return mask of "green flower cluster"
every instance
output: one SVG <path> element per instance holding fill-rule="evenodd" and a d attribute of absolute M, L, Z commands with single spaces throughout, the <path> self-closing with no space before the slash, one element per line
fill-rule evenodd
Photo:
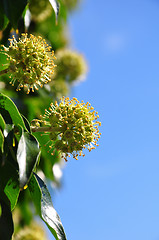
<path fill-rule="evenodd" d="M 83 55 L 80 54 L 76 52 L 66 49 L 62 49 L 56 52 L 57 59 L 56 61 L 57 67 L 55 72 L 56 78 L 56 79 L 60 78 L 65 80 L 69 83 L 71 83 L 77 80 L 79 80 L 85 77 L 87 70 L 87 65 Z"/>
<path fill-rule="evenodd" d="M 45 120 L 38 120 L 41 122 L 50 127 L 45 127 L 45 132 L 50 132 L 49 134 L 51 143 L 49 147 L 54 149 L 55 148 L 60 151 L 63 155 L 64 158 L 67 162 L 67 158 L 71 153 L 76 160 L 78 156 L 84 156 L 82 150 L 86 148 L 90 151 L 95 148 L 100 137 L 100 134 L 98 128 L 101 124 L 99 121 L 95 121 L 99 118 L 97 111 L 96 113 L 88 102 L 85 104 L 82 100 L 81 104 L 76 98 L 71 99 L 63 97 L 60 103 L 55 102 L 55 104 L 51 104 L 49 110 L 45 110 L 45 114 L 42 118 Z"/>
<path fill-rule="evenodd" d="M 32 223 L 28 226 L 26 226 L 18 232 L 13 236 L 13 240 L 47 240 L 46 235 L 44 231 L 43 227 L 35 222 L 30 222 Z"/>
<path fill-rule="evenodd" d="M 9 39 L 10 45 L 8 48 L 3 46 L 5 53 L 9 62 L 8 70 L 10 74 L 11 82 L 10 82 L 13 86 L 16 80 L 19 82 L 17 89 L 18 91 L 23 87 L 29 93 L 31 88 L 33 92 L 35 88 L 37 91 L 39 86 L 41 87 L 52 79 L 49 77 L 53 74 L 55 66 L 53 59 L 55 59 L 54 53 L 43 38 L 39 36 L 37 37 L 31 34 L 29 38 L 27 34 L 22 34 L 21 39 L 20 37 L 18 42 L 13 35 L 13 39 Z"/>
<path fill-rule="evenodd" d="M 65 0 L 63 1 L 66 7 L 70 10 L 72 10 L 77 7 L 79 1 L 80 2 L 79 0 L 78 0 Z"/>
<path fill-rule="evenodd" d="M 51 87 L 51 92 L 54 98 L 58 100 L 61 100 L 59 99 L 63 96 L 65 96 L 69 95 L 69 85 L 64 80 L 60 79 L 51 79 L 53 80 L 49 83 L 50 89 Z"/>
<path fill-rule="evenodd" d="M 30 0 L 29 3 L 29 9 L 31 13 L 31 18 L 35 21 L 39 22 L 43 21 L 49 17 L 53 12 L 53 10 L 49 0 Z"/>

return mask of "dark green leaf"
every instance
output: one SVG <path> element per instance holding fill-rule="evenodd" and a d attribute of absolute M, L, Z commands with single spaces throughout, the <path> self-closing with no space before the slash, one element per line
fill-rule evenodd
<path fill-rule="evenodd" d="M 0 30 L 4 30 L 6 27 L 9 21 L 8 20 L 8 19 L 4 13 L 3 15 L 2 8 L 0 8 Z"/>
<path fill-rule="evenodd" d="M 7 160 L 4 165 L 0 167 L 0 191 L 3 192 L 9 201 L 9 204 L 11 208 L 12 211 L 16 205 L 20 190 L 19 187 L 18 175 L 17 172 L 13 166 Z M 3 200 L 5 200 L 4 198 Z"/>
<path fill-rule="evenodd" d="M 45 184 L 36 174 L 33 174 L 31 179 L 29 183 L 29 189 L 36 208 L 39 215 L 46 224 L 54 236 L 56 240 L 66 240 L 66 236 L 64 230 L 59 216 L 53 206 L 52 202 L 51 197 Z"/>
<path fill-rule="evenodd" d="M 59 12 L 59 6 L 60 8 L 58 1 L 56 0 L 49 0 L 53 8 L 55 13 L 56 21 L 57 23 L 57 19 Z"/>
<path fill-rule="evenodd" d="M 13 0 L 15 1 L 11 0 L 1 0 L 1 4 L 0 7 L 4 10 L 2 10 L 6 16 L 7 16 L 11 23 L 14 29 L 16 29 L 18 24 L 18 22 L 27 4 L 27 0 Z"/>
<path fill-rule="evenodd" d="M 25 129 L 26 130 L 27 130 L 25 126 L 24 122 L 17 108 L 11 99 L 4 95 L 5 94 L 0 93 L 0 112 L 2 115 L 4 117 L 1 111 L 4 109 L 4 110 L 8 111 L 9 114 L 14 124 L 14 125 L 18 126 L 19 125 Z"/>
<path fill-rule="evenodd" d="M 12 217 L 12 214 L 9 206 L 1 199 L 0 200 L 1 209 L 2 213 L 0 217 L 0 239 L 3 240 L 11 240 L 14 229 Z"/>
<path fill-rule="evenodd" d="M 22 134 L 18 144 L 17 155 L 17 160 L 19 167 L 19 177 L 20 187 L 23 188 L 27 183 L 28 182 L 32 172 L 38 161 L 38 160 L 40 153 L 39 144 L 35 137 L 29 133 L 27 132 L 22 131 Z"/>

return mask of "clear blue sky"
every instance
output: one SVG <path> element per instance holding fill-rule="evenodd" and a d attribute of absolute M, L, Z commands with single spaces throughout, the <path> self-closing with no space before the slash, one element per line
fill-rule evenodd
<path fill-rule="evenodd" d="M 64 168 L 63 188 L 55 192 L 53 196 L 54 205 L 60 216 L 65 229 L 68 240 L 159 240 L 159 0 L 135 0 L 131 1 L 123 0 L 83 0 L 80 9 L 73 14 L 69 20 L 73 47 L 85 55 L 89 64 L 89 73 L 86 81 L 73 89 L 72 96 L 76 96 L 80 100 L 89 101 L 99 113 L 102 124 L 101 128 L 102 136 L 100 142 L 100 146 L 91 152 L 87 152 L 85 157 L 78 160 L 70 159 Z"/>

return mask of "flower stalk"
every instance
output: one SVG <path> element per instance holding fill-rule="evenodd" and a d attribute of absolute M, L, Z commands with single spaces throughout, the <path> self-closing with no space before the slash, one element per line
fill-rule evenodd
<path fill-rule="evenodd" d="M 31 126 L 31 131 L 34 132 L 46 132 L 44 133 L 50 132 L 55 133 L 56 132 L 60 132 L 64 130 L 64 128 L 62 127 L 37 127 Z"/>

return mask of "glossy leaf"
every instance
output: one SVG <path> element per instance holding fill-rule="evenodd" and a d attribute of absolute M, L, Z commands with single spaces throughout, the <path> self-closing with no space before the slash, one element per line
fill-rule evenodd
<path fill-rule="evenodd" d="M 3 240 L 11 240 L 14 229 L 12 217 L 12 214 L 9 206 L 1 199 L 0 200 L 1 211 L 0 220 L 0 239 Z M 0 194 L 1 196 L 1 191 Z"/>
<path fill-rule="evenodd" d="M 9 204 L 11 208 L 12 211 L 16 205 L 20 190 L 19 187 L 18 175 L 16 170 L 15 169 L 12 164 L 10 164 L 7 160 L 4 165 L 0 167 L 0 191 L 3 192 L 9 201 Z"/>
<path fill-rule="evenodd" d="M 52 202 L 51 197 L 45 184 L 40 178 L 39 176 L 34 173 L 29 183 L 29 189 L 36 208 L 38 213 L 41 218 L 46 224 L 54 236 L 56 240 L 66 240 L 66 236 L 64 230 L 59 216 L 53 206 Z"/>
<path fill-rule="evenodd" d="M 0 115 L 0 127 L 2 130 L 2 132 L 5 128 L 5 122 L 1 114 Z"/>
<path fill-rule="evenodd" d="M 56 20 L 57 23 L 57 20 L 59 12 L 59 6 L 60 8 L 58 1 L 56 0 L 49 0 L 51 4 L 53 9 L 54 9 Z"/>
<path fill-rule="evenodd" d="M 11 0 L 1 0 L 1 4 L 0 7 L 1 7 L 3 12 L 7 17 L 10 21 L 14 29 L 16 29 L 18 25 L 18 22 L 27 4 L 27 0 L 13 0 L 15 1 Z"/>
<path fill-rule="evenodd" d="M 0 128 L 0 150 L 3 154 L 3 149 L 4 141 L 4 137 Z"/>
<path fill-rule="evenodd" d="M 39 144 L 35 137 L 29 133 L 27 132 L 22 131 L 22 134 L 18 144 L 17 153 L 17 160 L 19 167 L 19 177 L 20 187 L 22 188 L 26 185 L 29 180 L 33 170 L 37 164 L 40 153 Z"/>
<path fill-rule="evenodd" d="M 11 99 L 4 95 L 5 94 L 0 93 L 0 113 L 3 115 L 1 111 L 1 108 L 3 111 L 3 109 L 7 111 L 8 111 L 9 114 L 15 126 L 19 125 L 25 129 L 26 129 L 24 122 L 17 108 Z"/>

